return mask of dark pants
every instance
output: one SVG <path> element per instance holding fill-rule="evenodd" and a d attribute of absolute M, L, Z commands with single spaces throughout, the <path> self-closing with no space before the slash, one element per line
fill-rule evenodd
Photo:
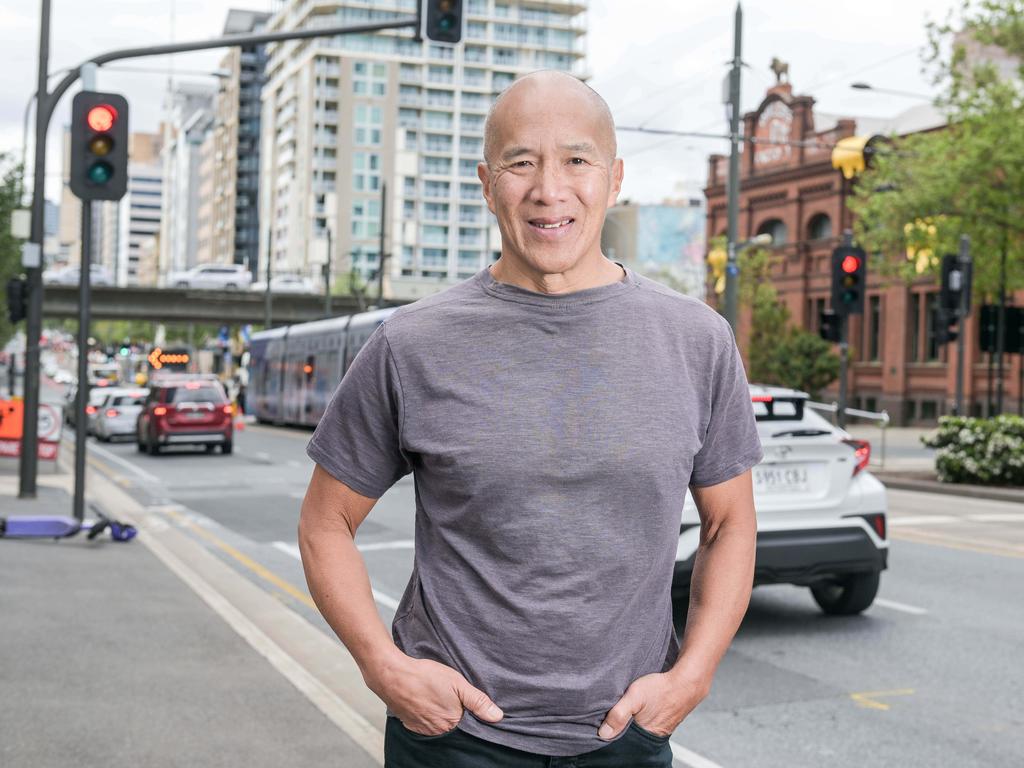
<path fill-rule="evenodd" d="M 458 729 L 438 736 L 423 736 L 406 729 L 398 718 L 388 716 L 385 735 L 385 768 L 672 768 L 672 753 L 668 737 L 658 737 L 631 723 L 620 738 L 594 751 L 571 757 L 549 757 L 515 749 L 483 740 Z"/>

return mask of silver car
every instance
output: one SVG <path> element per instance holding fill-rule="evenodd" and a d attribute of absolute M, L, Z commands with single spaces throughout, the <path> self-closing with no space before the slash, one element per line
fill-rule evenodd
<path fill-rule="evenodd" d="M 149 391 L 145 388 L 135 389 L 118 388 L 111 391 L 97 410 L 93 432 L 100 441 L 107 442 L 116 437 L 135 436 L 136 423 Z"/>

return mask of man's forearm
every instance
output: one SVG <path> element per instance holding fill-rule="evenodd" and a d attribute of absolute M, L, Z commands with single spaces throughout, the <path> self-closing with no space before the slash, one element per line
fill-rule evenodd
<path fill-rule="evenodd" d="M 319 610 L 356 661 L 367 681 L 400 654 L 378 613 L 373 597 L 369 577 L 363 560 L 348 529 L 343 525 L 314 524 L 303 521 L 299 528 L 299 545 L 308 586 Z"/>
<path fill-rule="evenodd" d="M 680 654 L 672 672 L 690 683 L 710 688 L 712 677 L 734 636 L 748 607 L 752 585 L 756 542 L 756 525 L 751 521 L 741 519 L 731 523 L 724 523 L 701 543 L 697 552 L 691 582 L 689 611 Z"/>

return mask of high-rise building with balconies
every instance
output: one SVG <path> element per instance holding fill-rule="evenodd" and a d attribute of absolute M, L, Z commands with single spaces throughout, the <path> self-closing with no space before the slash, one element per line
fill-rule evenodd
<path fill-rule="evenodd" d="M 385 206 L 385 297 L 419 298 L 474 274 L 500 254 L 500 238 L 495 221 L 485 206 L 476 169 L 483 156 L 483 124 L 492 100 L 518 76 L 539 69 L 559 69 L 583 77 L 586 0 L 466 0 L 463 43 L 455 46 L 413 40 L 410 29 L 268 45 L 267 81 L 263 90 L 260 215 L 261 271 L 269 251 L 274 273 L 291 272 L 318 278 L 326 252 L 326 226 L 333 230 L 332 265 L 335 276 L 352 272 L 371 282 L 379 268 L 381 213 Z M 340 24 L 362 24 L 415 14 L 417 0 L 294 0 L 284 3 L 267 24 L 268 31 Z"/>

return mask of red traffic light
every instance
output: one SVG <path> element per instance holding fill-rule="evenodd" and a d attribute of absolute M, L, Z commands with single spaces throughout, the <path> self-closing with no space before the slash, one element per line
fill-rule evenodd
<path fill-rule="evenodd" d="M 108 104 L 101 104 L 90 109 L 87 114 L 86 121 L 88 126 L 94 131 L 105 132 L 111 130 L 117 118 L 117 110 L 112 106 Z"/>
<path fill-rule="evenodd" d="M 858 271 L 861 263 L 860 259 L 856 255 L 848 254 L 843 259 L 841 263 L 841 268 L 844 273 L 852 274 Z"/>

